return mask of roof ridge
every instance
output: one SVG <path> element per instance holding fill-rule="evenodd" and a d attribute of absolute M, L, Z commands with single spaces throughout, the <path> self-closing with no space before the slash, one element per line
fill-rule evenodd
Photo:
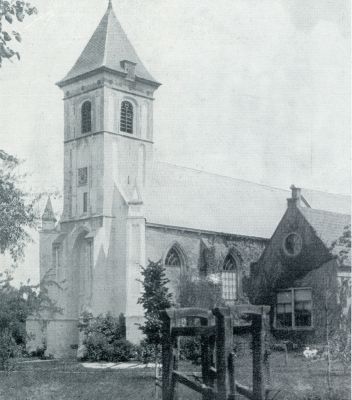
<path fill-rule="evenodd" d="M 234 180 L 248 183 L 253 184 L 264 187 L 268 189 L 272 189 L 289 193 L 290 191 L 287 189 L 282 188 L 268 185 L 248 180 L 227 175 L 223 175 L 218 173 L 207 171 L 185 166 L 179 165 L 164 161 L 155 161 L 158 163 L 169 165 L 177 168 L 189 170 L 203 173 L 205 174 L 217 176 Z"/>
<path fill-rule="evenodd" d="M 103 18 L 106 17 L 107 19 L 107 26 L 105 31 L 104 46 L 104 53 L 102 63 L 102 64 L 100 65 L 105 66 L 106 62 L 107 46 L 107 42 L 108 30 L 110 13 L 113 12 L 112 4 L 110 0 L 109 0 L 108 7 L 105 14 Z"/>

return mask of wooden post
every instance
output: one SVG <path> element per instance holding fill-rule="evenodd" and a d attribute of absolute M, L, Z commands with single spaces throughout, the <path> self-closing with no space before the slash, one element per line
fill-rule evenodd
<path fill-rule="evenodd" d="M 209 385 L 209 370 L 210 366 L 209 357 L 209 347 L 208 338 L 205 334 L 200 337 L 201 343 L 201 358 L 202 376 L 202 380 L 205 385 Z M 203 326 L 207 325 L 207 321 L 201 320 L 201 325 Z M 202 395 L 203 400 L 208 400 L 207 395 L 203 393 L 203 397 Z"/>
<path fill-rule="evenodd" d="M 225 308 L 217 308 L 213 310 L 213 312 L 216 318 L 216 359 L 217 381 L 217 391 L 218 395 L 217 400 L 227 400 L 227 395 L 229 390 L 229 386 L 227 370 L 228 357 L 232 350 L 233 346 L 233 332 L 232 319 L 230 315 L 229 310 Z"/>
<path fill-rule="evenodd" d="M 264 369 L 265 357 L 265 313 L 264 311 L 259 315 L 252 315 L 252 340 L 253 362 L 253 396 L 254 400 L 265 400 L 265 383 L 263 373 Z"/>
<path fill-rule="evenodd" d="M 172 368 L 173 360 L 172 342 L 171 335 L 171 322 L 168 314 L 164 311 L 161 312 L 162 326 L 162 400 L 170 400 L 171 388 L 171 382 L 172 374 L 173 366 Z"/>
<path fill-rule="evenodd" d="M 231 352 L 228 357 L 228 364 L 229 384 L 229 392 L 228 400 L 236 400 L 235 389 L 235 375 L 234 360 L 235 356 L 233 352 Z"/>

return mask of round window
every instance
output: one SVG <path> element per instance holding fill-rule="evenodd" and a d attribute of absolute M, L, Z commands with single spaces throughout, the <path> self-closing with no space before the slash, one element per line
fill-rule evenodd
<path fill-rule="evenodd" d="M 296 233 L 289 233 L 285 238 L 283 242 L 283 248 L 286 254 L 287 255 L 292 257 L 296 256 L 301 253 L 302 245 L 302 240 L 300 236 Z"/>

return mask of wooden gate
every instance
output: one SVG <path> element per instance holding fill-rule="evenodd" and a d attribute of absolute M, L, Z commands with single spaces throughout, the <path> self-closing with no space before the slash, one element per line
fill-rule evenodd
<path fill-rule="evenodd" d="M 216 308 L 212 311 L 198 308 L 174 308 L 165 310 L 161 314 L 163 323 L 162 340 L 162 400 L 176 400 L 176 385 L 180 383 L 201 394 L 204 400 L 236 400 L 236 393 L 240 394 L 251 400 L 264 400 L 266 392 L 264 374 L 264 367 L 267 360 L 265 353 L 265 337 L 268 325 L 267 318 L 270 307 L 266 306 L 237 305 L 221 308 Z M 252 335 L 253 388 L 249 388 L 236 381 L 235 377 L 234 352 L 234 335 L 248 334 Z M 198 373 L 186 374 L 178 370 L 179 359 L 178 338 L 182 336 L 197 336 L 201 338 L 201 383 L 193 379 Z M 185 326 L 184 321 L 190 319 L 199 321 L 198 326 Z M 248 323 L 237 325 L 238 317 L 247 319 Z"/>

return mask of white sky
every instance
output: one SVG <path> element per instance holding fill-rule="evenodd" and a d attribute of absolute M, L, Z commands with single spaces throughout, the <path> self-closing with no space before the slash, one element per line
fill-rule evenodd
<path fill-rule="evenodd" d="M 163 84 L 156 93 L 154 120 L 155 151 L 158 158 L 169 162 L 286 188 L 293 183 L 299 186 L 339 193 L 350 193 L 350 13 L 348 0 L 124 0 L 113 0 L 115 12 L 141 59 L 155 78 Z M 54 84 L 64 76 L 74 63 L 105 12 L 108 0 L 33 0 L 40 13 L 18 26 L 24 41 L 19 47 L 22 58 L 21 62 L 5 63 L 0 71 L 0 148 L 27 160 L 25 166 L 30 175 L 28 184 L 36 191 L 62 190 L 63 156 L 63 108 L 61 91 Z M 38 245 L 30 245 L 25 263 L 16 273 L 18 280 L 29 276 L 36 280 L 39 268 L 37 261 Z"/>

